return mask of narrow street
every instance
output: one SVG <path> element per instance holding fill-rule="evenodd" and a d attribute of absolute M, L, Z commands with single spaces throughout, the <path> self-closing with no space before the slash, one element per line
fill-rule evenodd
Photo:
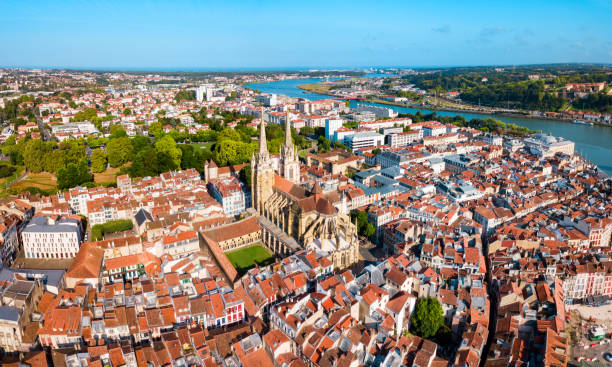
<path fill-rule="evenodd" d="M 482 352 L 479 367 L 484 367 L 487 360 L 490 349 L 494 339 L 496 327 L 498 303 L 496 285 L 493 284 L 491 273 L 491 263 L 488 254 L 488 240 L 483 236 L 482 242 L 483 246 L 483 254 L 485 258 L 486 268 L 485 280 L 487 285 L 487 292 L 489 296 L 490 303 L 489 318 L 489 324 L 488 326 L 489 332 L 486 344 Z"/>

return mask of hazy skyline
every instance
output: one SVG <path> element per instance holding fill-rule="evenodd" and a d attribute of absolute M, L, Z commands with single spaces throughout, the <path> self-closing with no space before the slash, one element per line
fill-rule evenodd
<path fill-rule="evenodd" d="M 406 1 L 353 2 L 311 1 L 306 2 L 244 1 L 214 3 L 198 1 L 152 2 L 55 2 L 33 1 L 28 2 L 4 1 L 0 3 L 0 39 L 4 45 L 0 51 L 0 66 L 131 69 L 199 69 L 294 68 L 339 68 L 373 66 L 441 66 L 555 63 L 573 62 L 612 63 L 612 37 L 608 27 L 612 22 L 612 1 L 520 1 L 496 3 L 482 1 L 413 3 Z"/>

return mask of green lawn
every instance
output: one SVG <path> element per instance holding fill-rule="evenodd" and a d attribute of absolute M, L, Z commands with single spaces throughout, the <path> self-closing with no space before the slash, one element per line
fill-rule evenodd
<path fill-rule="evenodd" d="M 196 143 L 191 143 L 188 145 L 192 145 L 194 148 L 199 149 L 210 149 L 210 147 L 215 143 L 213 142 L 200 142 Z"/>
<path fill-rule="evenodd" d="M 255 266 L 255 264 L 262 266 L 268 265 L 274 261 L 274 257 L 263 247 L 259 245 L 255 245 L 250 247 L 244 248 L 226 253 L 228 258 L 240 275 L 244 274 L 249 269 Z"/>

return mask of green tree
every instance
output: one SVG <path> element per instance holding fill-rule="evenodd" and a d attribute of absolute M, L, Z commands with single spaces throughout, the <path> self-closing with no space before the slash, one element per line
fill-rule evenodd
<path fill-rule="evenodd" d="M 451 343 L 452 341 L 452 330 L 447 325 L 443 324 L 438 330 L 436 333 L 435 338 L 439 345 L 447 345 Z"/>
<path fill-rule="evenodd" d="M 439 301 L 435 297 L 418 298 L 411 321 L 411 332 L 423 338 L 429 338 L 433 337 L 444 323 L 442 307 Z"/>
<path fill-rule="evenodd" d="M 95 118 L 97 118 L 97 110 L 94 108 L 87 108 L 83 111 L 79 111 L 72 119 L 71 117 L 71 121 L 79 122 L 84 121 L 92 121 L 92 123 Z"/>
<path fill-rule="evenodd" d="M 354 211 L 350 213 L 352 221 L 356 224 L 359 234 L 366 237 L 371 237 L 375 233 L 375 229 L 372 223 L 368 222 L 368 214 L 363 211 Z"/>
<path fill-rule="evenodd" d="M 171 169 L 175 169 L 180 167 L 181 163 L 182 151 L 177 145 L 177 144 L 171 136 L 166 135 L 159 139 L 155 143 L 155 148 L 158 153 L 158 160 L 159 158 L 159 153 L 167 155 L 172 161 Z"/>
<path fill-rule="evenodd" d="M 321 153 L 329 152 L 331 149 L 331 141 L 323 136 L 319 136 L 317 141 L 318 145 L 318 152 Z"/>
<path fill-rule="evenodd" d="M 33 173 L 38 173 L 44 170 L 44 155 L 50 152 L 50 148 L 43 141 L 39 139 L 32 139 L 27 142 L 23 154 L 24 164 L 29 171 Z"/>
<path fill-rule="evenodd" d="M 195 91 L 193 90 L 181 90 L 176 94 L 175 99 L 178 103 L 179 102 L 182 100 L 195 100 L 196 98 Z"/>
<path fill-rule="evenodd" d="M 65 157 L 62 151 L 58 150 L 54 150 L 45 154 L 43 161 L 44 170 L 48 172 L 56 173 L 58 170 L 66 165 Z"/>
<path fill-rule="evenodd" d="M 147 148 L 152 147 L 152 144 L 150 138 L 140 135 L 138 135 L 131 139 L 131 143 L 134 149 L 134 152 L 139 152 Z"/>
<path fill-rule="evenodd" d="M 162 124 L 160 121 L 156 121 L 156 122 L 151 123 L 148 128 L 148 133 L 150 136 L 159 137 L 162 135 L 163 135 Z"/>
<path fill-rule="evenodd" d="M 315 131 L 316 130 L 312 127 L 308 126 L 305 126 L 300 129 L 300 135 L 307 136 L 309 136 L 314 135 Z"/>
<path fill-rule="evenodd" d="M 338 141 L 337 141 L 333 143 L 333 147 L 336 148 L 341 149 L 347 151 L 349 151 L 349 148 L 345 145 L 341 143 Z"/>
<path fill-rule="evenodd" d="M 367 223 L 364 227 L 362 231 L 362 235 L 368 238 L 374 235 L 375 231 L 375 229 L 372 223 Z"/>
<path fill-rule="evenodd" d="M 109 139 L 114 139 L 122 137 L 128 137 L 127 133 L 124 128 L 120 125 L 115 124 L 110 126 L 110 134 Z"/>
<path fill-rule="evenodd" d="M 105 171 L 107 163 L 107 159 L 106 154 L 102 149 L 95 149 L 92 153 L 90 158 L 91 162 L 91 167 L 93 172 L 97 173 Z"/>
<path fill-rule="evenodd" d="M 250 165 L 247 165 L 240 170 L 239 175 L 241 181 L 245 183 L 248 188 L 250 188 L 252 183 L 251 170 L 251 169 Z"/>
<path fill-rule="evenodd" d="M 125 137 L 121 137 L 116 139 L 112 139 L 107 146 L 107 156 L 108 162 L 111 167 L 118 167 L 126 163 L 132 159 L 133 151 L 133 147 L 131 143 L 129 138 Z"/>
<path fill-rule="evenodd" d="M 97 148 L 101 146 L 106 144 L 107 139 L 106 138 L 98 137 L 99 138 L 89 136 L 87 139 L 87 146 L 92 149 Z"/>
<path fill-rule="evenodd" d="M 71 139 L 61 142 L 58 147 L 62 154 L 64 165 L 70 163 L 77 163 L 87 158 L 86 152 L 84 144 L 82 140 Z M 49 144 L 54 144 L 53 142 Z"/>
<path fill-rule="evenodd" d="M 132 177 L 139 177 L 154 176 L 159 174 L 160 172 L 158 164 L 158 157 L 157 153 L 153 147 L 149 146 L 142 150 L 138 151 L 128 171 L 129 175 Z"/>
<path fill-rule="evenodd" d="M 57 175 L 57 184 L 60 189 L 68 189 L 82 184 L 87 182 L 91 182 L 93 177 L 89 171 L 89 168 L 85 159 L 76 164 L 70 163 L 65 167 L 59 168 Z"/>
<path fill-rule="evenodd" d="M 123 219 L 117 220 L 112 220 L 102 224 L 97 224 L 93 226 L 91 232 L 92 236 L 92 240 L 95 241 L 103 239 L 104 234 L 110 233 L 114 233 L 129 230 L 133 228 L 133 223 L 131 220 Z"/>
<path fill-rule="evenodd" d="M 87 182 L 91 182 L 94 176 L 90 173 L 89 168 L 87 161 L 88 160 L 82 159 L 77 165 L 77 181 L 75 185 L 80 185 Z"/>

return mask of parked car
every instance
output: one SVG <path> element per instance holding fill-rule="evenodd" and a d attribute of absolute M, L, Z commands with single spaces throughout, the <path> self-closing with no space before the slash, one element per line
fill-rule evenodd
<path fill-rule="evenodd" d="M 612 362 L 612 353 L 606 352 L 608 353 L 604 353 L 603 356 L 604 359 L 609 362 Z"/>

